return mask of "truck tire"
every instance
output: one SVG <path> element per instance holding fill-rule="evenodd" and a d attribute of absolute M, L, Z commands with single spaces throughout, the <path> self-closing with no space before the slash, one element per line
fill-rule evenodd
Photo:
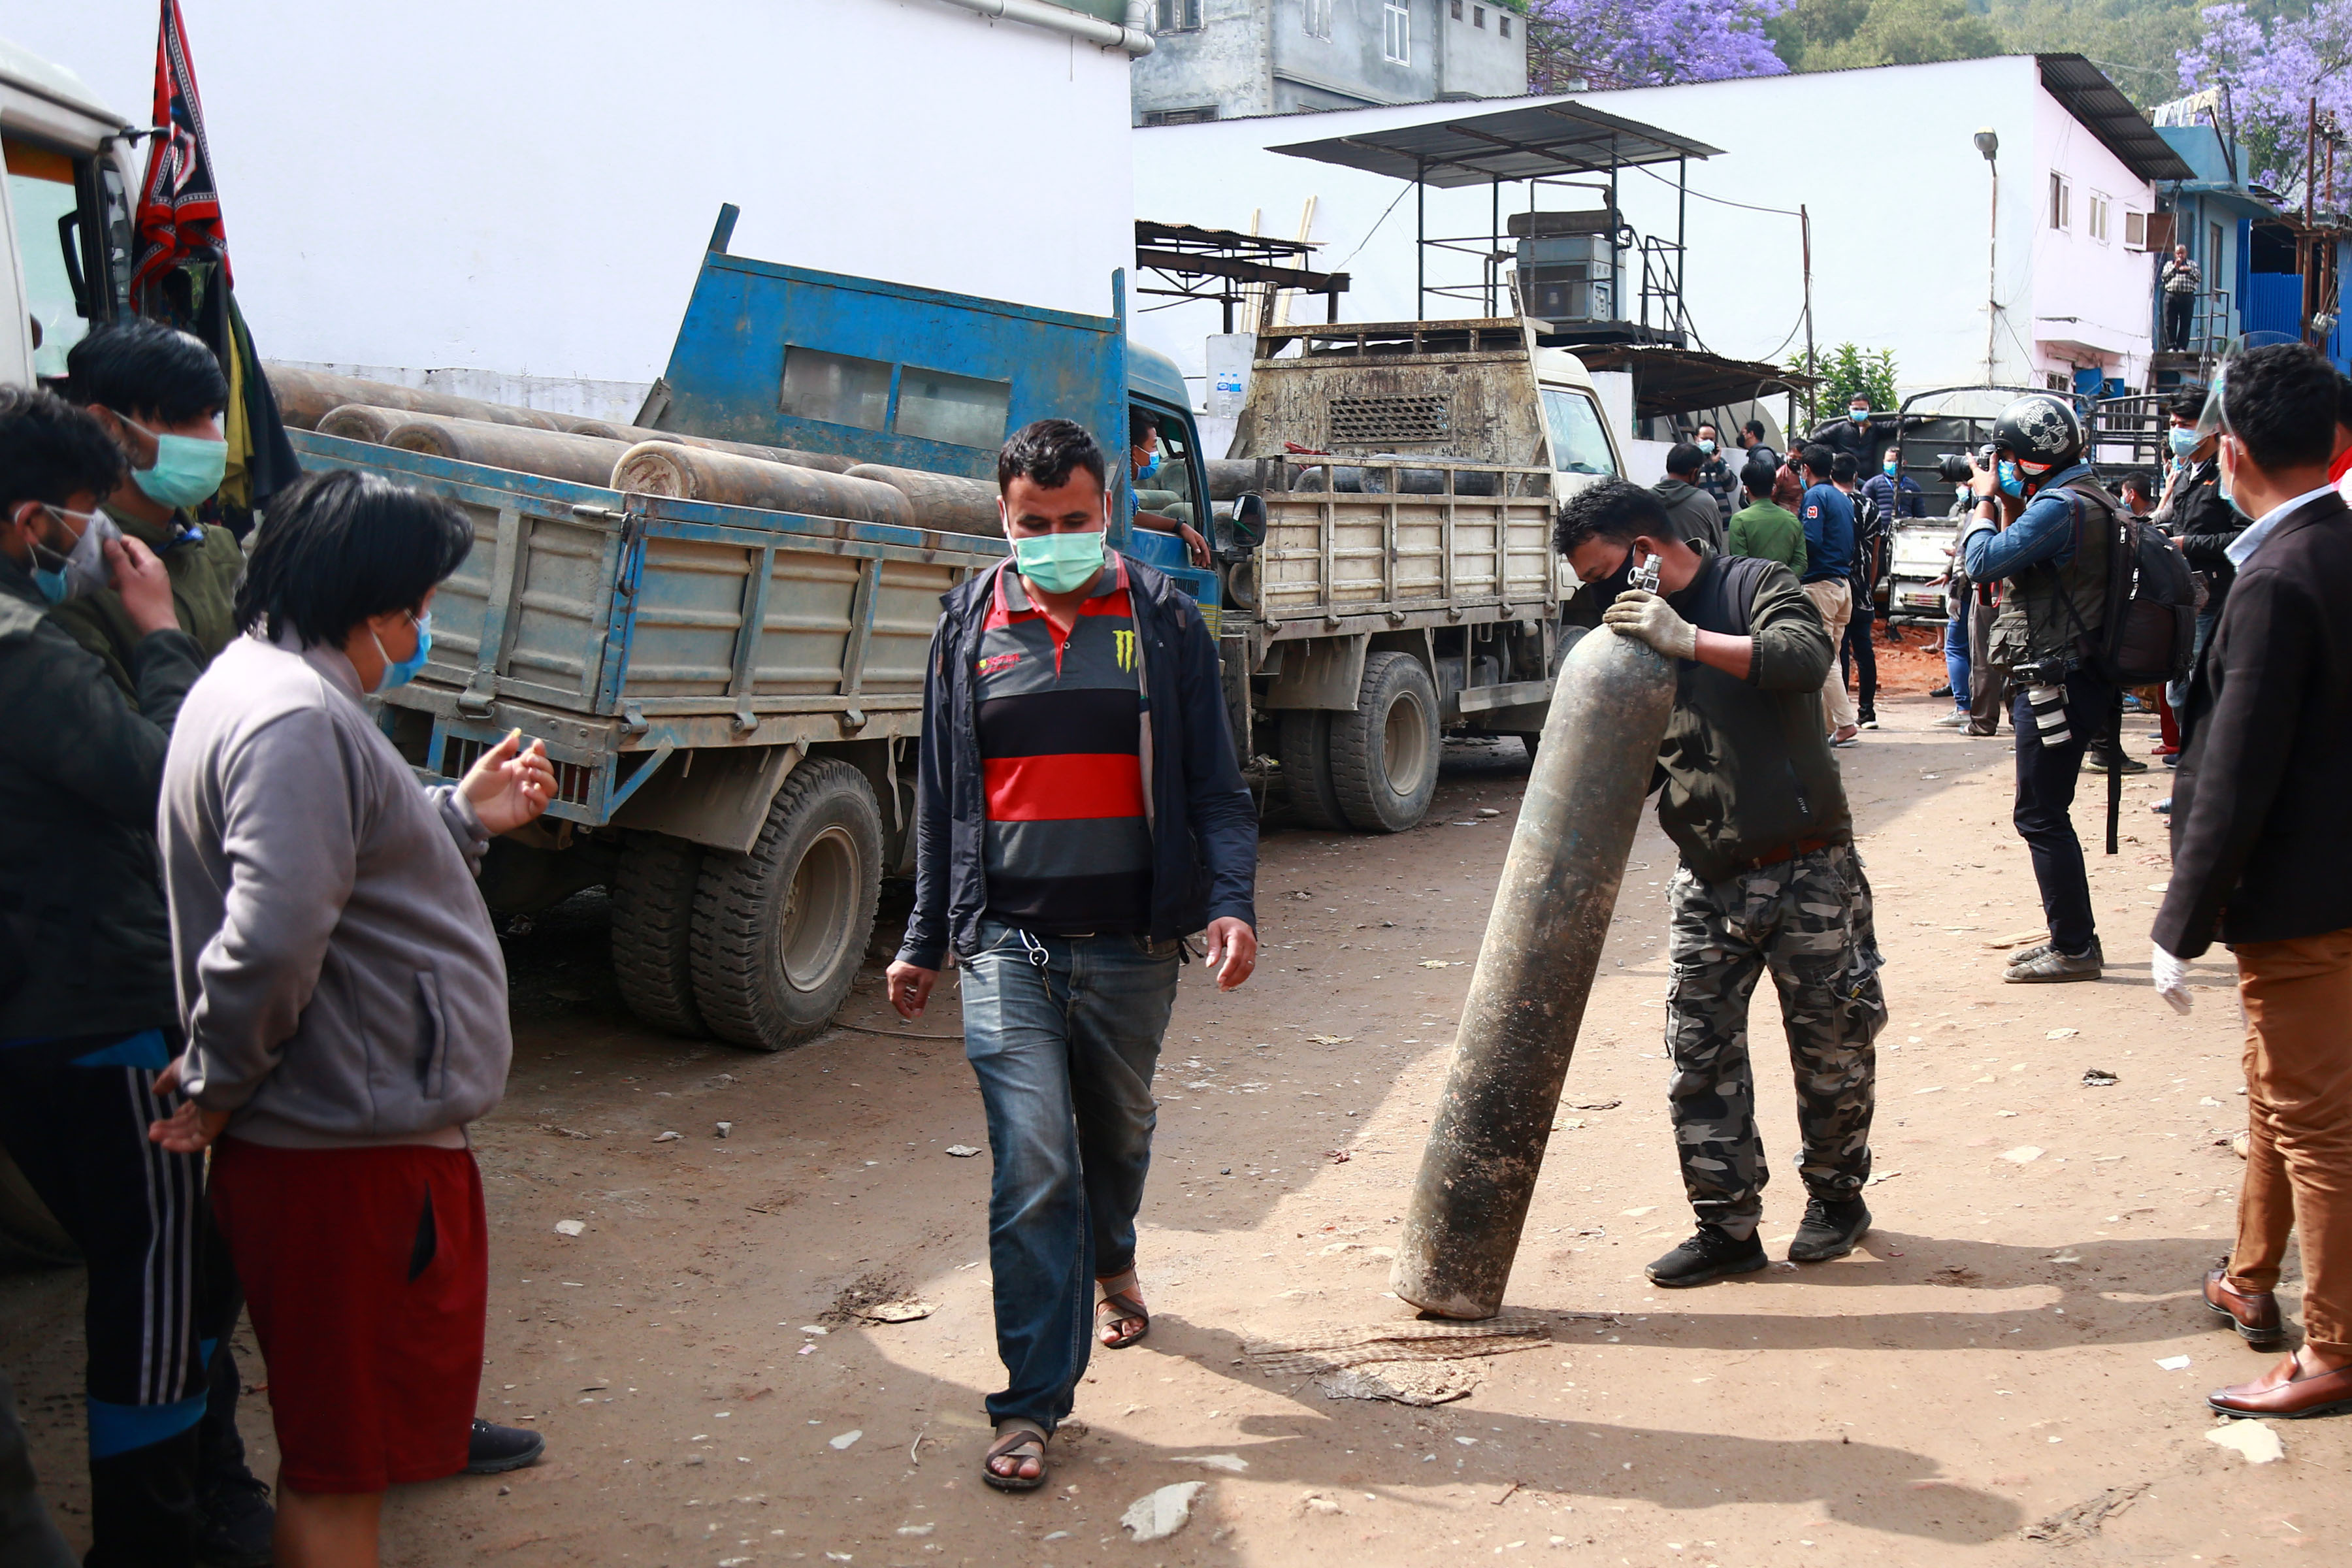
<path fill-rule="evenodd" d="M 1330 743 L 1332 715 L 1324 710 L 1294 710 L 1282 712 L 1278 723 L 1278 758 L 1294 815 L 1307 827 L 1343 831 L 1349 825 L 1341 811 L 1333 776 Z"/>
<path fill-rule="evenodd" d="M 611 960 L 623 1000 L 634 1016 L 653 1027 L 681 1036 L 698 1037 L 706 1032 L 694 997 L 691 934 L 703 853 L 700 847 L 666 835 L 635 832 L 625 844 L 612 889 Z"/>
<path fill-rule="evenodd" d="M 0 1268 L 67 1267 L 82 1260 L 77 1246 L 47 1207 L 9 1155 L 0 1150 Z"/>
<path fill-rule="evenodd" d="M 692 972 L 696 1003 L 706 1027 L 721 1040 L 753 1049 L 774 1051 L 823 1031 L 847 994 L 863 960 L 876 918 L 882 858 L 882 823 L 870 784 L 862 772 L 839 759 L 817 758 L 801 763 L 779 791 L 753 848 L 743 857 L 708 852 L 703 858 L 692 931 Z"/>
<path fill-rule="evenodd" d="M 1425 668 L 1407 653 L 1383 650 L 1367 657 L 1356 710 L 1331 716 L 1330 768 L 1340 807 L 1350 826 L 1361 831 L 1395 833 L 1412 828 L 1426 816 L 1436 782 L 1441 746 L 1435 689 Z"/>

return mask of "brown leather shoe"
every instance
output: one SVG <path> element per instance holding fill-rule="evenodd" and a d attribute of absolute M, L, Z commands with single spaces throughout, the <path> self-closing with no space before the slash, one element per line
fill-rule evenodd
<path fill-rule="evenodd" d="M 2229 1322 L 2251 1347 L 2260 1350 L 2275 1349 L 2284 1342 L 2284 1333 L 2281 1314 L 2274 1295 L 2270 1292 L 2240 1292 L 2227 1283 L 2226 1268 L 2216 1268 L 2206 1274 L 2202 1295 L 2209 1311 Z"/>
<path fill-rule="evenodd" d="M 2288 1355 L 2258 1379 L 2211 1393 L 2208 1398 L 2209 1407 L 2227 1415 L 2294 1419 L 2352 1412 L 2352 1366 L 2298 1379 L 2295 1357 Z"/>

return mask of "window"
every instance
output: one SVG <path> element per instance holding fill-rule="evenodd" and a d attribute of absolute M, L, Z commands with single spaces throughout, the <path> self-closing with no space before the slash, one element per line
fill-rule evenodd
<path fill-rule="evenodd" d="M 2052 229 L 2067 230 L 2071 229 L 2071 185 L 2063 174 L 2053 172 L 2050 177 L 2049 226 Z"/>
<path fill-rule="evenodd" d="M 1457 21 L 1462 19 L 1464 15 L 1464 0 L 1451 0 L 1450 8 L 1451 18 Z"/>
<path fill-rule="evenodd" d="M 2223 229 L 2220 224 L 2209 224 L 2208 244 L 2204 262 L 2206 268 L 2218 269 L 2221 265 L 2223 250 Z M 2214 286 L 2218 286 L 2217 279 Z"/>
<path fill-rule="evenodd" d="M 1507 38 L 1511 37 L 1512 21 L 1507 12 L 1498 12 L 1497 22 L 1500 37 Z"/>
<path fill-rule="evenodd" d="M 67 351 L 90 330 L 84 300 L 88 259 L 75 161 L 66 154 L 9 138 L 5 144 L 9 205 L 15 217 L 16 247 L 24 267 L 25 302 L 37 340 L 33 369 L 38 377 L 65 374 Z"/>
<path fill-rule="evenodd" d="M 2073 389 L 2071 377 L 2063 372 L 2044 372 L 2045 389 L 2051 392 L 2062 394 L 2070 393 Z"/>
<path fill-rule="evenodd" d="M 983 380 L 908 365 L 900 374 L 898 406 L 893 427 L 897 434 L 954 445 L 993 450 L 1004 441 L 1010 398 L 1010 382 Z"/>
<path fill-rule="evenodd" d="M 1157 0 L 1157 22 L 1155 32 L 1163 35 L 1201 30 L 1202 26 L 1202 0 Z"/>
<path fill-rule="evenodd" d="M 2111 199 L 2101 193 L 2094 192 L 2089 195 L 2087 205 L 2087 232 L 2093 240 L 2103 245 L 2108 243 Z"/>
<path fill-rule="evenodd" d="M 1592 475 L 1611 475 L 1617 471 L 1599 410 L 1591 398 L 1581 393 L 1546 386 L 1540 393 L 1553 450 L 1553 463 L 1558 471 Z"/>
<path fill-rule="evenodd" d="M 1474 27 L 1483 30 L 1486 26 L 1486 8 L 1482 5 L 1474 5 L 1472 8 Z"/>
<path fill-rule="evenodd" d="M 2127 210 L 2125 216 L 2125 248 L 2131 251 L 2145 251 L 2148 248 L 2147 237 L 2147 214 Z"/>
<path fill-rule="evenodd" d="M 893 366 L 887 363 L 831 353 L 792 345 L 786 351 L 780 400 L 781 412 L 789 416 L 875 430 L 885 428 Z"/>
<path fill-rule="evenodd" d="M 1332 0 L 1304 0 L 1304 30 L 1307 36 L 1328 40 L 1331 35 L 1331 13 Z"/>
<path fill-rule="evenodd" d="M 1388 62 L 1402 65 L 1411 64 L 1411 15 L 1405 5 L 1394 0 L 1388 0 L 1383 8 L 1384 24 L 1383 56 Z"/>
<path fill-rule="evenodd" d="M 1211 122 L 1218 119 L 1217 105 L 1207 105 L 1160 110 L 1147 110 L 1142 116 L 1142 124 L 1147 127 L 1179 125 Z"/>

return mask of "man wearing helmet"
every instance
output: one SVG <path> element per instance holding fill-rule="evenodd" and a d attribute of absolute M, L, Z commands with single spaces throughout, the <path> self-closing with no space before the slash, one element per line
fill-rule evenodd
<path fill-rule="evenodd" d="M 1970 582 L 2008 581 L 2009 588 L 1991 632 L 1991 658 L 2013 670 L 2016 783 L 2013 822 L 2029 848 L 2048 922 L 2049 941 L 2016 952 L 2003 978 L 2015 984 L 2097 980 L 2103 966 L 2082 848 L 2071 820 L 2071 807 L 2085 748 L 2107 733 L 2118 695 L 2084 655 L 2105 620 L 2109 561 L 2118 503 L 2098 485 L 2084 458 L 2083 428 L 2070 403 L 2054 395 L 2039 392 L 2010 403 L 1994 426 L 1994 462 L 1979 462 L 1971 487 L 1974 505 L 1958 552 Z"/>

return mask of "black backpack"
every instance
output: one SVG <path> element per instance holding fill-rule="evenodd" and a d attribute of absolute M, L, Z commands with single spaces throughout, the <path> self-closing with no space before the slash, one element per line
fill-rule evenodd
<path fill-rule="evenodd" d="M 2187 560 L 2159 531 L 2133 516 L 2096 484 L 2063 487 L 2075 515 L 2077 532 L 2095 525 L 2111 529 L 2103 629 L 2095 634 L 2084 628 L 2078 641 L 2084 658 L 2104 679 L 2123 689 L 2169 682 L 2187 677 L 2192 662 L 2196 587 Z M 2096 524 L 2085 514 L 2094 510 L 2105 514 Z"/>

